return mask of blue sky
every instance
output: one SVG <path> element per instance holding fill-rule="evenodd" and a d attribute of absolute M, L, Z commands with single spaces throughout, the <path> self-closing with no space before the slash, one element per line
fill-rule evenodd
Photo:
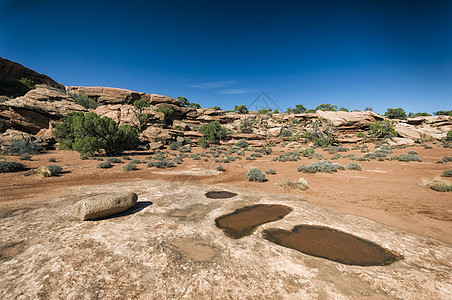
<path fill-rule="evenodd" d="M 390 0 L 328 1 L 324 0 L 288 1 L 114 1 L 0 0 L 0 55 L 49 76 L 65 85 L 100 86 L 118 87 L 143 92 L 185 97 L 206 107 L 219 106 L 224 109 L 231 109 L 236 104 L 250 105 L 264 90 L 272 100 L 271 106 L 285 109 L 300 104 L 311 109 L 323 102 L 360 110 L 370 106 L 382 114 L 388 107 L 402 107 L 408 112 L 429 112 L 452 109 L 452 0 Z M 254 107 L 263 108 L 263 102 L 256 101 Z"/>

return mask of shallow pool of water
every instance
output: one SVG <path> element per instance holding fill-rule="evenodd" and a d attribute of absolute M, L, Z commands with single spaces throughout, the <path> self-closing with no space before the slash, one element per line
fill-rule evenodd
<path fill-rule="evenodd" d="M 388 265 L 403 258 L 401 256 L 374 243 L 353 235 L 331 228 L 321 226 L 303 225 L 299 225 L 294 227 L 291 231 L 280 229 L 268 229 L 263 231 L 263 237 L 268 240 L 279 245 L 300 251 L 305 254 L 323 258 L 349 265 L 370 266 L 379 266 Z"/>
<path fill-rule="evenodd" d="M 237 195 L 238 194 L 227 191 L 210 191 L 205 194 L 205 195 L 207 198 L 218 199 L 222 199 L 231 198 L 237 196 Z"/>
<path fill-rule="evenodd" d="M 274 205 L 260 204 L 258 205 L 248 206 L 238 209 L 231 213 L 218 217 L 215 221 L 217 227 L 221 228 L 228 237 L 238 239 L 251 234 L 259 225 L 270 222 L 280 220 L 292 211 L 292 208 L 282 205 Z"/>

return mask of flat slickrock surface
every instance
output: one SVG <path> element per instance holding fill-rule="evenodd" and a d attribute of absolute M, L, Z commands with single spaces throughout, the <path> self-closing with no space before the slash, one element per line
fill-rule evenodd
<path fill-rule="evenodd" d="M 192 299 L 452 299 L 452 249 L 448 244 L 380 224 L 362 217 L 334 213 L 307 202 L 298 196 L 261 193 L 225 185 L 209 186 L 188 185 L 158 181 L 143 180 L 93 186 L 67 187 L 63 196 L 50 199 L 16 202 L 3 207 L 0 213 L 0 299 Z M 363 267 L 346 265 L 315 257 L 271 243 L 262 237 L 263 230 L 271 228 L 289 229 L 302 224 L 328 226 L 360 237 L 402 255 L 404 259 L 388 266 Z M 215 226 L 215 219 L 236 209 L 254 204 L 279 204 L 293 208 L 292 212 L 280 220 L 261 225 L 249 236 L 238 239 L 231 239 Z M 73 205 L 82 198 L 99 194 L 105 190 L 137 193 L 139 200 L 132 208 L 118 216 L 96 221 L 80 221 L 71 214 Z M 239 194 L 231 199 L 208 199 L 204 193 L 213 190 L 225 190 Z"/>

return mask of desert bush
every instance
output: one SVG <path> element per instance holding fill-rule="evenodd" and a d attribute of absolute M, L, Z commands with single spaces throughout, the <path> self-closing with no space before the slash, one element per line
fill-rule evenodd
<path fill-rule="evenodd" d="M 305 113 L 307 109 L 301 104 L 297 104 L 299 105 L 295 105 L 295 108 L 288 107 L 286 111 L 286 113 L 295 113 L 293 114 Z"/>
<path fill-rule="evenodd" d="M 47 160 L 50 162 L 56 162 L 56 158 L 55 157 L 51 157 Z"/>
<path fill-rule="evenodd" d="M 339 170 L 344 170 L 344 167 L 338 164 L 332 163 L 329 161 L 317 161 L 319 162 L 311 163 L 312 164 L 306 166 L 302 165 L 297 168 L 297 171 L 302 172 L 308 173 L 325 172 L 329 173 L 336 172 Z"/>
<path fill-rule="evenodd" d="M 331 159 L 332 160 L 336 160 L 342 157 L 340 154 L 336 154 L 332 156 Z"/>
<path fill-rule="evenodd" d="M 36 173 L 37 174 L 43 177 L 49 177 L 56 176 L 62 172 L 62 167 L 58 165 L 49 165 L 47 166 L 43 166 L 38 169 Z"/>
<path fill-rule="evenodd" d="M 435 179 L 434 179 L 432 183 L 429 184 L 430 188 L 436 191 L 441 192 L 451 192 L 452 190 L 452 183 L 448 181 L 437 178 Z"/>
<path fill-rule="evenodd" d="M 247 117 L 240 120 L 240 125 L 239 130 L 241 133 L 245 133 L 248 134 L 253 132 L 253 126 L 255 122 L 254 118 L 252 117 Z"/>
<path fill-rule="evenodd" d="M 362 168 L 360 164 L 356 163 L 350 163 L 346 165 L 345 168 L 349 170 L 363 171 L 362 170 Z"/>
<path fill-rule="evenodd" d="M 178 150 L 181 146 L 182 148 L 182 143 L 177 141 L 172 141 L 169 145 L 169 149 L 172 150 Z"/>
<path fill-rule="evenodd" d="M 25 169 L 25 167 L 22 163 L 11 161 L 6 161 L 0 160 L 0 173 L 4 173 L 17 172 L 21 171 Z"/>
<path fill-rule="evenodd" d="M 183 158 L 182 160 L 181 156 L 177 155 L 179 156 L 174 157 L 173 162 L 177 164 L 181 164 L 183 162 Z"/>
<path fill-rule="evenodd" d="M 133 104 L 134 108 L 140 111 L 145 107 L 149 107 L 150 105 L 151 104 L 147 102 L 147 101 L 143 99 L 138 99 L 140 100 L 135 100 Z"/>
<path fill-rule="evenodd" d="M 216 168 L 217 171 L 220 171 L 223 172 L 227 170 L 221 165 L 218 165 Z"/>
<path fill-rule="evenodd" d="M 401 108 L 388 108 L 386 112 L 385 111 L 385 115 L 387 118 L 394 119 L 405 119 L 407 116 L 405 111 Z"/>
<path fill-rule="evenodd" d="M 276 170 L 274 169 L 269 169 L 264 172 L 267 174 L 275 175 L 276 174 Z"/>
<path fill-rule="evenodd" d="M 245 175 L 248 181 L 261 182 L 265 181 L 265 174 L 260 170 L 256 168 L 251 168 L 253 169 L 248 170 Z"/>
<path fill-rule="evenodd" d="M 189 145 L 186 145 L 182 146 L 180 149 L 179 147 L 179 152 L 182 153 L 190 153 L 191 151 L 191 146 Z"/>
<path fill-rule="evenodd" d="M 128 156 L 122 156 L 122 159 L 125 160 L 130 160 L 130 157 Z"/>
<path fill-rule="evenodd" d="M 108 158 L 107 161 L 111 163 L 123 163 L 123 162 L 120 158 L 114 157 L 110 157 L 112 158 Z"/>
<path fill-rule="evenodd" d="M 250 156 L 253 157 L 261 157 L 263 156 L 259 153 L 251 153 Z"/>
<path fill-rule="evenodd" d="M 144 163 L 139 159 L 134 159 L 132 160 L 128 163 L 135 164 L 139 164 Z"/>
<path fill-rule="evenodd" d="M 126 171 L 133 171 L 137 170 L 137 168 L 136 164 L 129 162 L 123 166 L 123 170 Z"/>
<path fill-rule="evenodd" d="M 78 95 L 75 99 L 77 104 L 81 105 L 82 106 L 86 109 L 94 109 L 98 107 L 99 106 L 98 102 L 89 98 L 88 95 L 84 94 L 80 94 L 82 95 Z"/>
<path fill-rule="evenodd" d="M 139 142 L 138 137 L 138 130 L 128 125 L 122 125 L 120 128 L 111 118 L 99 116 L 93 112 L 88 113 L 85 115 L 80 112 L 72 112 L 63 118 L 63 122 L 55 128 L 54 134 L 65 148 L 74 150 L 86 155 L 92 156 L 95 152 L 99 152 L 102 148 L 107 155 L 113 155 L 121 152 L 125 150 L 132 150 L 136 148 Z"/>
<path fill-rule="evenodd" d="M 155 161 L 149 162 L 147 166 L 150 167 L 164 168 L 168 168 L 175 167 L 174 163 L 170 160 L 163 160 L 159 161 Z"/>
<path fill-rule="evenodd" d="M 243 139 L 240 140 L 235 144 L 237 147 L 244 148 L 248 147 L 249 144 L 247 140 Z"/>
<path fill-rule="evenodd" d="M 206 138 L 207 137 L 200 137 L 198 141 L 198 145 L 203 148 L 205 149 L 208 148 L 209 144 L 209 143 Z"/>
<path fill-rule="evenodd" d="M 368 133 L 373 137 L 378 138 L 391 138 L 396 136 L 399 134 L 394 130 L 393 126 L 393 122 L 386 120 L 382 120 L 384 121 L 379 121 L 376 123 L 370 124 Z"/>
<path fill-rule="evenodd" d="M 446 110 L 442 110 L 434 112 L 434 115 L 443 115 L 452 116 L 452 110 L 444 111 Z"/>
<path fill-rule="evenodd" d="M 19 80 L 18 81 L 25 86 L 30 89 L 30 90 L 35 88 L 35 84 L 34 81 L 28 78 L 27 78 L 24 77 Z"/>
<path fill-rule="evenodd" d="M 38 148 L 35 142 L 31 138 L 27 137 L 22 139 L 16 140 L 12 140 L 10 145 L 7 145 L 4 150 L 5 154 L 15 155 L 28 154 L 38 154 L 39 152 Z"/>
<path fill-rule="evenodd" d="M 31 159 L 31 155 L 27 153 L 24 153 L 20 155 L 20 160 L 29 160 Z"/>
<path fill-rule="evenodd" d="M 298 182 L 293 181 L 289 179 L 286 179 L 279 185 L 286 189 L 292 189 L 297 188 L 303 190 L 309 189 L 308 188 L 308 184 L 307 180 L 301 177 Z"/>
<path fill-rule="evenodd" d="M 303 136 L 307 141 L 311 141 L 315 146 L 324 147 L 326 147 L 332 145 L 336 143 L 336 138 L 335 140 L 334 132 L 338 130 L 330 124 L 328 124 L 325 126 L 323 131 L 320 129 L 319 124 L 316 122 L 312 124 L 312 127 L 307 130 L 303 135 Z"/>
<path fill-rule="evenodd" d="M 411 150 L 407 152 L 409 153 L 407 154 L 412 155 L 418 155 L 418 152 L 413 150 Z"/>
<path fill-rule="evenodd" d="M 112 166 L 112 165 L 109 161 L 105 161 L 100 163 L 96 166 L 99 168 L 111 168 Z"/>
<path fill-rule="evenodd" d="M 201 126 L 200 131 L 208 142 L 217 142 L 222 139 L 226 136 L 226 129 L 217 121 L 213 121 L 206 125 Z"/>
<path fill-rule="evenodd" d="M 452 170 L 446 170 L 445 172 L 444 170 L 441 176 L 444 177 L 452 177 Z"/>
<path fill-rule="evenodd" d="M 435 163 L 445 163 L 451 161 L 452 161 L 452 157 L 448 156 L 444 157 L 440 160 Z"/>
<path fill-rule="evenodd" d="M 280 137 L 290 137 L 294 134 L 293 133 L 290 129 L 282 128 L 281 130 Z"/>
<path fill-rule="evenodd" d="M 417 155 L 411 154 L 402 154 L 398 156 L 391 157 L 391 160 L 397 160 L 405 162 L 413 161 L 422 162 L 423 160 L 422 158 Z"/>

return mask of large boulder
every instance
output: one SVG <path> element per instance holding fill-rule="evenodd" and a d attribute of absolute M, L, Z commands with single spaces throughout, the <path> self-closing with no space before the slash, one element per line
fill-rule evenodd
<path fill-rule="evenodd" d="M 49 77 L 47 76 L 25 67 L 18 63 L 8 60 L 4 58 L 0 57 L 0 95 L 13 96 L 15 97 L 24 95 L 28 88 L 24 86 L 19 82 L 22 78 L 26 78 L 31 80 L 35 84 L 44 84 L 56 88 L 60 89 L 64 89 L 64 86 L 58 83 Z"/>
<path fill-rule="evenodd" d="M 400 137 L 407 138 L 414 140 L 419 139 L 429 139 L 431 138 L 440 139 L 446 136 L 447 130 L 450 127 L 445 126 L 440 128 L 438 127 L 433 127 L 427 124 L 419 126 L 415 126 L 404 123 L 398 123 L 393 127 L 398 133 Z M 440 130 L 445 128 L 446 130 Z"/>
<path fill-rule="evenodd" d="M 320 119 L 331 123 L 335 126 L 345 126 L 360 129 L 368 128 L 370 124 L 375 123 L 378 121 L 385 119 L 385 118 L 371 111 L 354 112 L 334 111 L 323 111 L 319 110 L 315 113 Z"/>
<path fill-rule="evenodd" d="M 131 192 L 125 193 L 114 193 L 102 194 L 81 200 L 75 204 L 73 208 L 75 216 L 77 216 L 81 220 L 85 220 L 96 219 L 105 217 L 122 212 L 133 206 L 136 202 L 138 198 L 136 194 Z"/>
<path fill-rule="evenodd" d="M 172 138 L 171 130 L 152 126 L 147 128 L 142 132 L 142 136 L 143 136 L 150 142 L 156 142 L 160 141 L 164 143 L 166 143 L 173 139 Z"/>
<path fill-rule="evenodd" d="M 50 143 L 54 142 L 53 136 L 36 135 L 32 135 L 18 130 L 11 129 L 7 129 L 5 132 L 0 134 L 0 149 L 1 147 L 4 151 L 4 147 L 11 145 L 13 141 L 18 141 L 24 139 L 28 139 L 34 142 L 40 150 L 46 149 Z"/>

